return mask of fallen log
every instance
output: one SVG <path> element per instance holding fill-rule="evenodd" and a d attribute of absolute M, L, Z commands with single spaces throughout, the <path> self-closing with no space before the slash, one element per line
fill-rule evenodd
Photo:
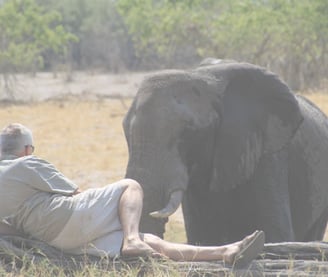
<path fill-rule="evenodd" d="M 46 260 L 52 265 L 61 267 L 70 272 L 81 269 L 87 265 L 95 265 L 103 270 L 110 271 L 116 271 L 125 270 L 132 267 L 137 268 L 139 275 L 144 275 L 143 273 L 154 271 L 153 263 L 156 262 L 156 269 L 165 272 L 176 270 L 187 276 L 278 276 L 328 276 L 328 244 L 324 242 L 308 242 L 304 243 L 300 242 L 272 243 L 265 244 L 264 251 L 247 268 L 240 270 L 236 270 L 232 267 L 227 266 L 222 262 L 176 262 L 164 260 L 162 261 L 147 260 L 140 258 L 126 260 L 122 259 L 106 259 L 87 255 L 73 255 L 65 253 L 43 242 L 31 239 L 14 236 L 0 236 L 0 265 L 9 272 L 29 263 L 34 264 L 42 263 Z"/>

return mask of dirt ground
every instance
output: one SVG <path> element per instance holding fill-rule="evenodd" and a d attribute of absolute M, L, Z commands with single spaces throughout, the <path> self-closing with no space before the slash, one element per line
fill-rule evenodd
<path fill-rule="evenodd" d="M 89 72 L 75 72 L 68 76 L 64 73 L 59 73 L 55 74 L 42 72 L 44 73 L 37 73 L 34 77 L 27 75 L 20 74 L 20 75 L 11 76 L 8 83 L 10 87 L 14 92 L 14 96 L 17 100 L 28 101 L 41 101 L 63 97 L 68 95 L 86 97 L 105 97 L 109 98 L 128 97 L 133 97 L 136 92 L 139 85 L 145 76 L 150 73 L 144 72 L 133 73 L 113 74 L 97 73 Z M 0 99 L 6 99 L 6 90 L 4 85 L 4 81 L 0 78 Z"/>

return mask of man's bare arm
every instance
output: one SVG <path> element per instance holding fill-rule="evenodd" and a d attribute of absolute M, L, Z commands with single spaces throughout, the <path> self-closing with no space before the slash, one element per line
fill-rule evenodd
<path fill-rule="evenodd" d="M 0 222 L 0 235 L 9 235 L 18 236 L 22 236 L 23 234 L 15 229 L 9 225 L 3 222 Z"/>

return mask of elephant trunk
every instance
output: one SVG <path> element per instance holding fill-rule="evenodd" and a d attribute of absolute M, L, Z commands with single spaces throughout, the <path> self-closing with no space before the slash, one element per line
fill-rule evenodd
<path fill-rule="evenodd" d="M 177 155 L 160 155 L 148 149 L 148 151 L 140 151 L 141 147 L 132 147 L 133 151 L 130 152 L 129 161 L 126 173 L 126 177 L 136 180 L 142 186 L 144 193 L 144 205 L 140 225 L 141 232 L 150 232 L 162 237 L 165 230 L 165 224 L 167 221 L 169 216 L 176 211 L 180 204 L 183 196 L 183 191 L 187 183 L 187 173 L 184 167 L 180 161 L 177 161 Z M 164 151 L 160 153 L 166 153 Z"/>
<path fill-rule="evenodd" d="M 143 189 L 144 193 L 143 209 L 141 218 L 140 223 L 140 231 L 144 233 L 152 233 L 162 237 L 165 231 L 165 224 L 168 219 L 156 218 L 149 216 L 152 211 L 160 209 L 164 206 L 165 200 L 165 194 L 162 190 L 160 186 L 158 186 L 158 180 L 154 179 L 151 175 L 151 170 L 146 170 L 142 168 L 135 166 L 130 166 L 129 164 L 126 174 L 126 178 L 130 178 L 135 180 L 140 183 Z"/>

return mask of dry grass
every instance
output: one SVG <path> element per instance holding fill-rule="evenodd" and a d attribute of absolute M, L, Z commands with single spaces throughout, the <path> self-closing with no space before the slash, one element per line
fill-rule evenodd
<path fill-rule="evenodd" d="M 65 174 L 72 179 L 83 188 L 95 186 L 101 186 L 107 183 L 112 182 L 123 177 L 125 172 L 125 168 L 127 161 L 127 149 L 122 128 L 122 119 L 125 112 L 121 103 L 119 100 L 105 100 L 101 102 L 91 101 L 72 101 L 68 102 L 49 102 L 15 106 L 13 105 L 0 108 L 0 121 L 1 127 L 12 122 L 19 122 L 29 127 L 33 130 L 36 149 L 35 154 L 44 158 L 52 162 Z"/>
<path fill-rule="evenodd" d="M 52 162 L 57 168 L 74 181 L 83 189 L 90 187 L 102 186 L 123 178 L 128 157 L 126 144 L 122 126 L 122 120 L 131 100 L 125 100 L 125 106 L 120 100 L 108 99 L 97 101 L 87 101 L 72 99 L 69 100 L 53 101 L 20 105 L 3 105 L 0 109 L 0 127 L 13 122 L 19 122 L 31 128 L 34 134 L 36 149 L 35 154 Z M 185 235 L 180 213 L 171 219 L 167 230 L 166 239 L 177 242 L 185 242 Z M 312 100 L 328 114 L 328 94 L 311 94 L 306 96 Z M 328 240 L 328 232 L 324 239 Z"/>

